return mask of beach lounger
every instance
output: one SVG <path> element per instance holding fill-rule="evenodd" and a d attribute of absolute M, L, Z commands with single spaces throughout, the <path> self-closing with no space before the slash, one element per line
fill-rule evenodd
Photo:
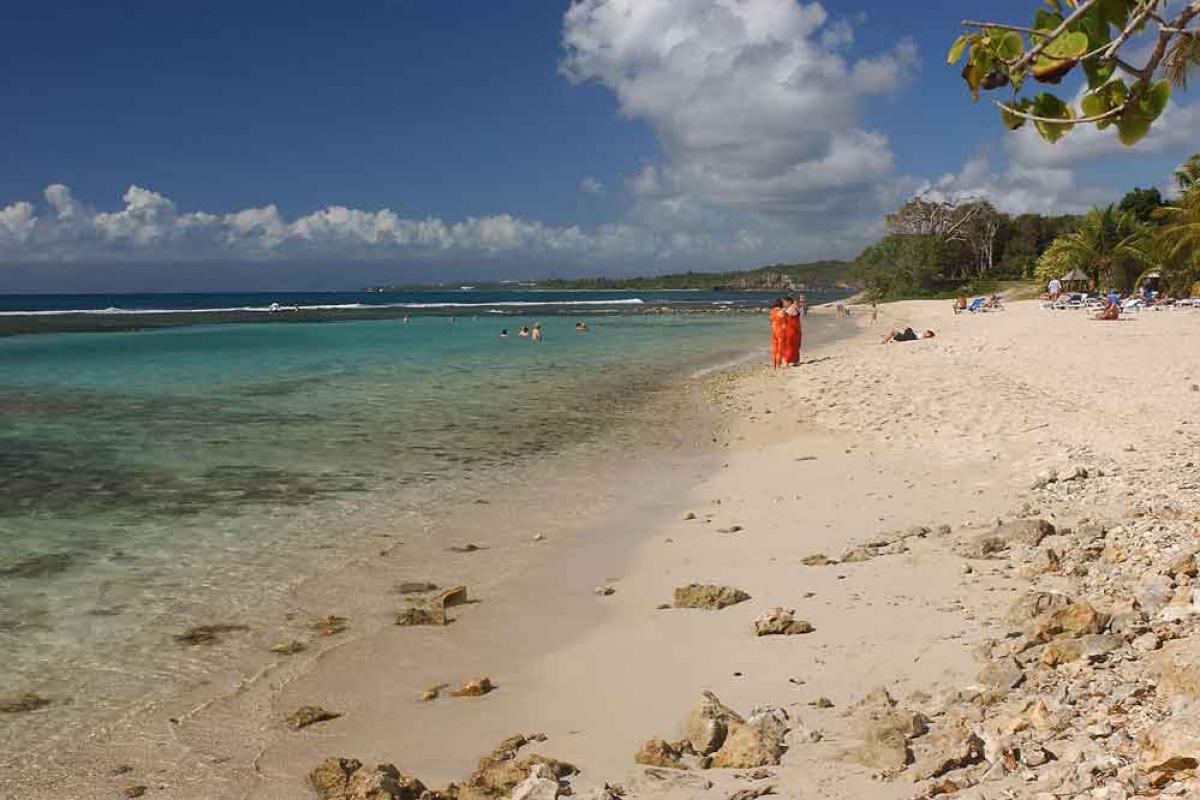
<path fill-rule="evenodd" d="M 1140 311 L 1143 307 L 1143 301 L 1139 298 L 1128 298 L 1120 303 L 1120 309 L 1122 313 L 1125 313 L 1133 311 Z"/>
<path fill-rule="evenodd" d="M 967 311 L 972 313 L 983 312 L 983 304 L 986 298 L 980 297 L 972 300 L 965 311 Z"/>

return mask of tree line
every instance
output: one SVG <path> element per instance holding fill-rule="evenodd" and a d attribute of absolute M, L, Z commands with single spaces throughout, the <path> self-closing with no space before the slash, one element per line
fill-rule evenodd
<path fill-rule="evenodd" d="M 922 197 L 911 198 L 886 218 L 886 237 L 857 256 L 852 273 L 876 299 L 979 293 L 990 289 L 998 280 L 1036 280 L 1043 283 L 1079 267 L 1100 287 L 1129 291 L 1146 275 L 1155 272 L 1162 287 L 1173 294 L 1190 294 L 1200 277 L 1200 157 L 1197 153 L 1180 166 L 1174 175 L 1180 197 L 1168 202 L 1157 188 L 1135 188 L 1116 204 L 1077 215 L 1003 214 L 985 198 L 955 201 Z"/>

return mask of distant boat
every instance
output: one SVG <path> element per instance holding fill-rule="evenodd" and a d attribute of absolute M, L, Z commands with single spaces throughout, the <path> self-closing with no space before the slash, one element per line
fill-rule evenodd
<path fill-rule="evenodd" d="M 459 286 L 462 291 L 473 291 L 476 287 L 474 286 L 468 285 Z"/>

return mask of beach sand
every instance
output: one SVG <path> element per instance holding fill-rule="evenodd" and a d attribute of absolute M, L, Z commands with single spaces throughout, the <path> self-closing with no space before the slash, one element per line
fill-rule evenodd
<path fill-rule="evenodd" d="M 340 572 L 323 598 L 380 586 L 378 576 L 466 585 L 475 603 L 454 607 L 446 627 L 399 627 L 374 619 L 368 632 L 272 672 L 182 718 L 109 742 L 105 759 L 20 797 L 111 797 L 134 784 L 161 798 L 314 797 L 305 775 L 330 755 L 389 764 L 433 787 L 467 779 L 480 757 L 512 733 L 542 732 L 548 739 L 532 748 L 581 768 L 571 783 L 579 795 L 618 783 L 632 796 L 728 798 L 737 790 L 770 784 L 781 797 L 909 798 L 950 776 L 960 797 L 1122 796 L 1086 793 L 1110 781 L 1133 787 L 1143 748 L 1134 720 L 1122 740 L 1079 732 L 1096 722 L 1093 708 L 1060 687 L 1091 679 L 1079 660 L 1038 671 L 1022 661 L 1004 612 L 1033 585 L 1107 598 L 1112 609 L 1133 580 L 1175 551 L 1115 560 L 1107 578 L 1061 530 L 1091 518 L 1131 531 L 1166 505 L 1174 510 L 1157 522 L 1186 548 L 1200 507 L 1193 462 L 1200 405 L 1200 312 L 1145 312 L 1118 323 L 1093 322 L 1079 312 L 1045 312 L 1034 302 L 1013 303 L 1006 312 L 954 316 L 947 301 L 885 304 L 874 327 L 863 309 L 807 339 L 803 364 L 793 370 L 742 369 L 710 379 L 711 396 L 720 414 L 718 439 L 704 447 L 683 438 L 672 454 L 576 476 L 547 477 L 551 485 L 497 498 L 446 516 L 461 541 L 485 543 L 485 550 L 364 566 L 374 577 L 359 584 L 352 569 Z M 743 714 L 763 705 L 786 709 L 791 728 L 782 762 L 760 775 L 729 769 L 672 771 L 669 780 L 649 780 L 632 759 L 651 737 L 679 740 L 688 711 L 706 689 Z M 914 768 L 890 770 L 851 755 L 872 725 L 852 710 L 878 686 L 928 719 L 932 732 L 908 742 L 917 766 L 930 739 L 961 729 L 980 729 L 980 752 L 914 786 Z M 981 735 L 990 720 L 1026 691 L 1073 710 L 1045 739 L 1072 743 L 1046 767 Z M 1038 547 L 1011 547 L 986 559 L 964 558 L 963 544 L 1003 519 L 1042 518 L 1061 528 L 1054 542 L 1068 570 L 1037 571 Z M 675 588 L 696 581 L 744 589 L 751 599 L 719 610 L 665 608 Z M 1119 657 L 1083 659 L 1089 670 L 1141 669 L 1134 637 L 1159 630 L 1155 616 L 1120 629 Z M 1014 655 L 1024 671 L 1022 688 L 980 701 L 980 667 Z M 780 605 L 813 625 L 813 633 L 755 637 L 754 619 Z M 420 700 L 428 686 L 460 684 L 487 675 L 498 687 L 487 696 Z M 287 713 L 309 704 L 342 715 L 295 732 L 281 723 Z M 933 340 L 879 345 L 886 330 L 907 325 L 938 332 Z M 1080 766 L 1093 757 L 1081 740 L 1122 760 L 1082 779 Z M 821 553 L 835 560 L 872 541 L 879 545 L 841 563 L 810 567 L 803 559 Z M 1148 723 L 1163 721 L 1171 703 L 1144 698 Z M 1174 615 L 1175 637 L 1186 642 L 1192 618 Z M 1192 786 L 1184 768 L 1171 785 Z M 1126 563 L 1139 563 L 1138 575 L 1120 573 Z"/>

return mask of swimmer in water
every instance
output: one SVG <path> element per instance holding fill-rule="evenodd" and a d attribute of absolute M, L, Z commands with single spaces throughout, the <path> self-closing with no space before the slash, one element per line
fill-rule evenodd
<path fill-rule="evenodd" d="M 404 314 L 403 320 L 404 324 L 409 324 L 410 322 L 410 316 L 406 314 L 405 316 Z"/>
<path fill-rule="evenodd" d="M 530 335 L 530 331 L 528 327 L 523 325 L 519 330 L 518 335 L 520 337 L 527 337 Z"/>
<path fill-rule="evenodd" d="M 541 342 L 543 337 L 542 336 L 542 331 L 540 323 L 534 323 L 532 330 L 532 340 L 536 342 Z"/>
<path fill-rule="evenodd" d="M 589 329 L 588 325 L 583 322 L 577 322 L 574 328 L 578 331 L 588 331 Z"/>
<path fill-rule="evenodd" d="M 503 338 L 508 338 L 509 334 L 508 335 L 508 331 L 505 327 L 500 333 L 500 337 Z"/>

